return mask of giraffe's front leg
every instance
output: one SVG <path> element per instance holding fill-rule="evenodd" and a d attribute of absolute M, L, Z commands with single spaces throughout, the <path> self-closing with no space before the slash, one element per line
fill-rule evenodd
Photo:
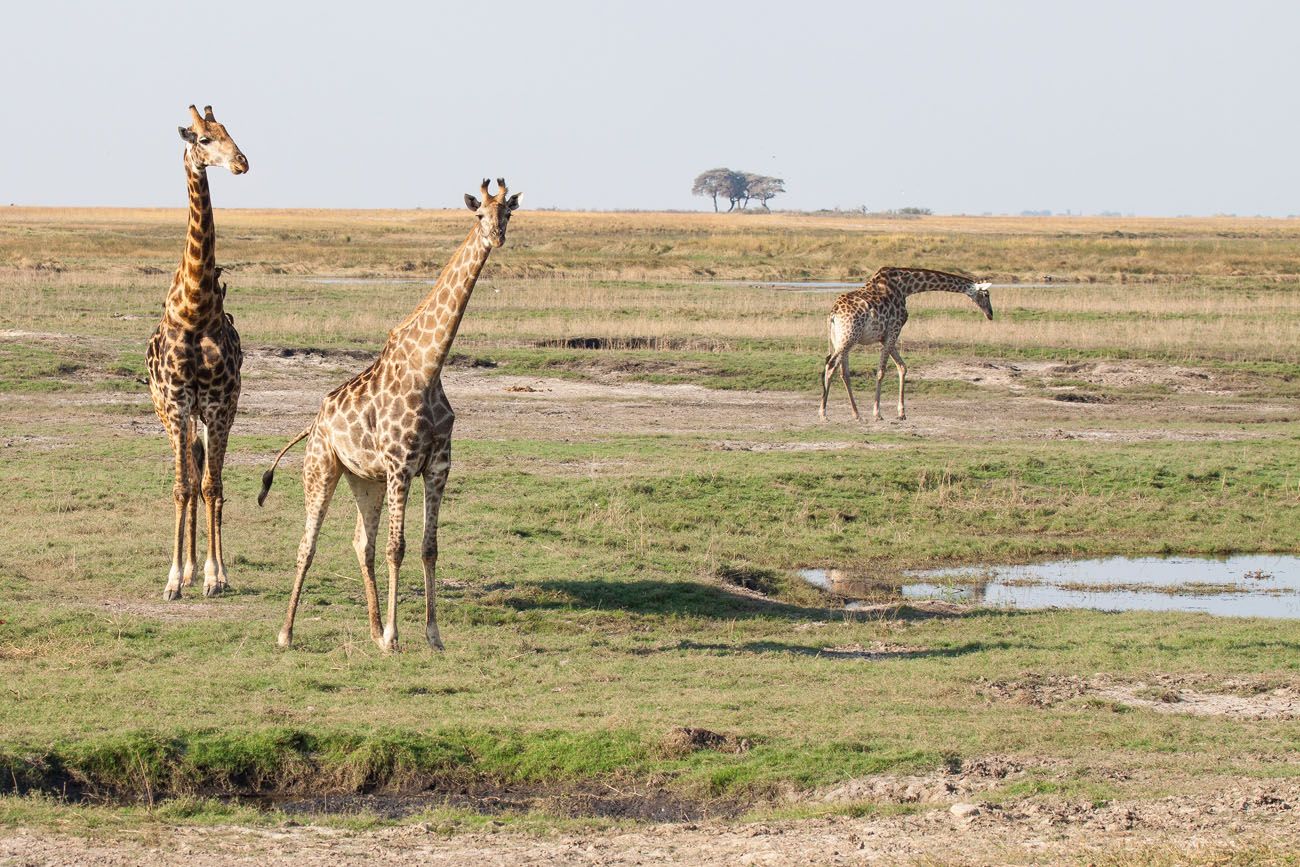
<path fill-rule="evenodd" d="M 424 477 L 424 532 L 421 553 L 424 579 L 426 615 L 425 620 L 426 638 L 431 648 L 440 652 L 444 649 L 436 619 L 435 575 L 438 547 L 437 537 L 439 512 L 449 473 L 451 460 L 451 442 L 449 430 L 445 439 L 437 448 Z"/>
<path fill-rule="evenodd" d="M 409 468 L 402 466 L 390 468 L 387 477 L 387 502 L 389 514 L 389 534 L 386 555 L 389 571 L 389 586 L 386 624 L 379 645 L 383 650 L 396 652 L 399 648 L 397 622 L 397 601 L 400 567 L 405 553 L 404 516 L 411 477 Z"/>
<path fill-rule="evenodd" d="M 181 583 L 182 590 L 191 587 L 196 569 L 197 510 L 199 499 L 199 483 L 204 465 L 204 448 L 196 433 L 197 423 L 192 420 L 187 427 L 185 437 L 189 444 L 188 451 L 191 461 L 189 469 L 190 486 L 187 501 L 186 554 Z"/>
<path fill-rule="evenodd" d="M 208 533 L 207 542 L 207 552 L 204 568 L 204 596 L 211 597 L 220 595 L 230 587 L 223 556 L 222 535 L 223 488 L 222 476 L 231 416 L 223 413 L 220 417 L 211 419 L 205 426 L 206 465 L 202 485 L 202 494 L 206 505 Z"/>
<path fill-rule="evenodd" d="M 180 598 L 184 569 L 187 519 L 191 511 L 190 502 L 193 495 L 193 480 L 190 474 L 191 457 L 186 435 L 188 428 L 188 418 L 182 415 L 169 416 L 166 424 L 174 456 L 174 473 L 173 496 L 175 511 L 173 542 L 173 556 L 163 595 L 164 601 L 172 601 Z"/>

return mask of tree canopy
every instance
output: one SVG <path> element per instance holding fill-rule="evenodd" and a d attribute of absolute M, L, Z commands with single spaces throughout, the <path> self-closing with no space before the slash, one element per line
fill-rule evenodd
<path fill-rule="evenodd" d="M 765 210 L 769 210 L 767 202 L 777 194 L 785 192 L 784 180 L 747 172 L 736 171 L 726 168 L 715 168 L 702 173 L 695 178 L 692 188 L 692 194 L 712 197 L 715 212 L 719 210 L 719 196 L 729 201 L 728 213 L 738 206 L 744 211 L 751 198 L 759 200 Z"/>

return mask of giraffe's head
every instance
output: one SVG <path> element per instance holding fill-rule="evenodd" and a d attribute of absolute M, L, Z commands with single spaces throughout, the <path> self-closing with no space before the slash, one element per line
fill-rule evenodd
<path fill-rule="evenodd" d="M 187 150 L 191 152 L 199 167 L 213 166 L 226 167 L 236 176 L 249 170 L 248 160 L 229 135 L 223 125 L 215 119 L 211 106 L 205 106 L 202 116 L 193 104 L 189 108 L 192 121 L 190 127 L 178 127 L 180 136 L 187 144 Z"/>
<path fill-rule="evenodd" d="M 985 282 L 972 284 L 966 293 L 985 315 L 988 320 L 994 319 L 989 290 L 991 283 Z"/>
<path fill-rule="evenodd" d="M 469 194 L 465 195 L 465 204 L 477 216 L 479 237 L 485 247 L 489 248 L 502 246 L 505 242 L 506 228 L 511 215 L 519 206 L 520 192 L 507 197 L 507 186 L 503 178 L 497 178 L 498 191 L 495 197 L 489 193 L 489 179 L 483 179 L 481 186 L 482 200 Z"/>

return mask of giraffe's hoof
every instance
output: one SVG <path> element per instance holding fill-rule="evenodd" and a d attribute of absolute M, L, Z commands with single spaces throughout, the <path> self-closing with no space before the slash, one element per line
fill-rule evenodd
<path fill-rule="evenodd" d="M 278 635 L 277 640 L 277 646 L 288 649 L 292 644 L 292 635 L 291 631 L 282 629 Z"/>
<path fill-rule="evenodd" d="M 179 585 L 174 586 L 168 585 L 164 590 L 163 595 L 163 599 L 168 602 L 177 600 L 181 598 L 181 589 Z"/>
<path fill-rule="evenodd" d="M 220 596 L 227 592 L 231 589 L 228 582 L 215 582 L 211 584 L 205 584 L 204 591 L 204 597 L 211 598 Z"/>
<path fill-rule="evenodd" d="M 438 630 L 436 626 L 426 630 L 426 638 L 431 649 L 438 652 L 443 652 L 445 649 Z"/>
<path fill-rule="evenodd" d="M 904 413 L 900 413 L 897 417 L 899 421 L 905 420 L 908 418 L 907 417 Z"/>
<path fill-rule="evenodd" d="M 195 571 L 193 565 L 191 565 L 186 567 L 181 582 L 181 587 L 186 588 L 191 587 L 193 583 L 194 571 Z"/>

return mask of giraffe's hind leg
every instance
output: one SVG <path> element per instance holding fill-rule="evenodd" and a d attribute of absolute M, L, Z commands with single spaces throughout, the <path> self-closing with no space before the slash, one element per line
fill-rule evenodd
<path fill-rule="evenodd" d="M 860 414 L 851 388 L 848 364 L 848 359 L 849 353 L 847 349 L 840 354 L 838 367 L 841 378 L 845 386 L 849 401 L 852 415 L 855 420 L 860 420 Z"/>
<path fill-rule="evenodd" d="M 437 446 L 424 475 L 424 530 L 421 551 L 425 592 L 425 620 L 426 640 L 432 649 L 440 651 L 444 649 L 436 619 L 435 574 L 438 551 L 438 516 L 449 473 L 451 461 L 451 444 L 450 425 L 447 432 Z"/>
<path fill-rule="evenodd" d="M 282 647 L 288 647 L 292 642 L 293 624 L 305 577 L 314 557 L 318 536 L 331 499 L 342 471 L 340 463 L 330 449 L 314 435 L 309 439 L 303 470 L 306 519 L 304 534 L 298 550 L 296 573 L 285 622 L 279 634 L 277 643 Z"/>
<path fill-rule="evenodd" d="M 833 352 L 825 357 L 821 380 L 822 378 L 822 383 L 821 400 L 819 410 L 819 417 L 823 420 L 827 420 L 827 407 L 830 384 L 837 366 L 836 357 L 836 353 Z"/>
<path fill-rule="evenodd" d="M 889 353 L 895 363 L 898 374 L 899 382 L 898 405 L 898 419 L 902 420 L 906 419 L 904 399 L 906 370 L 906 365 L 903 361 L 896 345 L 890 347 Z"/>
<path fill-rule="evenodd" d="M 353 544 L 362 572 L 370 630 L 372 640 L 379 642 L 382 634 L 374 566 L 375 560 L 377 532 L 385 493 L 384 482 L 364 479 L 347 472 L 346 478 L 356 499 L 358 512 Z"/>

